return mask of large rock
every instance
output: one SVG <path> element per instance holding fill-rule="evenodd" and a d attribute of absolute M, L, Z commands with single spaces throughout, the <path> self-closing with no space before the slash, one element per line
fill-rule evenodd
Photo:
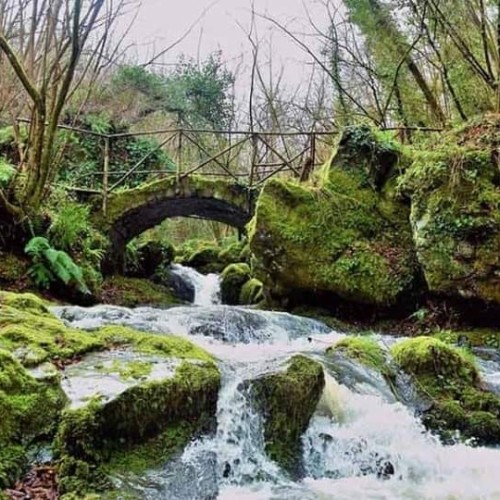
<path fill-rule="evenodd" d="M 320 399 L 324 385 L 324 375 L 322 367 L 319 363 L 300 355 L 291 358 L 287 371 L 265 375 L 251 382 L 251 390 L 257 406 L 264 416 L 264 436 L 268 455 L 293 476 L 301 476 L 301 436 L 305 431 Z"/>
<path fill-rule="evenodd" d="M 161 456 L 151 456 L 143 462 L 145 466 L 155 464 L 157 460 L 165 461 L 171 453 L 186 445 L 194 433 L 208 428 L 215 416 L 220 379 L 220 374 L 214 362 L 179 358 L 178 345 L 174 345 L 170 356 L 159 351 L 151 354 L 128 348 L 117 351 L 88 355 L 80 362 L 68 368 L 63 386 L 70 400 L 70 405 L 63 413 L 56 441 L 56 447 L 60 460 L 60 486 L 63 491 L 75 491 L 81 493 L 88 489 L 88 482 L 95 484 L 99 477 L 95 472 L 97 467 L 111 474 L 127 472 L 127 454 L 140 455 L 142 447 L 151 448 L 151 439 L 160 440 L 164 451 Z M 118 335 L 121 328 L 107 327 L 115 330 Z M 182 341 L 174 338 L 173 342 Z"/>
<path fill-rule="evenodd" d="M 115 471 L 121 473 L 133 467 L 138 473 L 185 446 L 195 433 L 204 429 L 212 422 L 215 416 L 220 377 L 215 361 L 207 352 L 183 338 L 139 332 L 122 326 L 110 326 L 90 331 L 83 331 L 71 328 L 50 313 L 43 301 L 32 295 L 0 292 L 0 487 L 6 487 L 18 477 L 26 465 L 27 448 L 38 437 L 50 442 L 57 435 L 53 448 L 59 455 L 59 483 L 61 492 L 70 492 L 82 499 L 86 493 L 111 486 L 105 477 Z M 64 379 L 59 373 L 64 366 Z"/>
<path fill-rule="evenodd" d="M 457 430 L 466 438 L 474 438 L 479 444 L 496 445 L 500 444 L 500 398 L 492 393 L 485 391 L 478 371 L 471 356 L 456 348 L 436 338 L 423 336 L 404 340 L 395 344 L 391 349 L 395 361 L 401 369 L 412 375 L 422 396 L 430 400 L 430 408 L 424 412 L 423 419 L 427 427 L 439 433 L 445 441 L 454 437 Z"/>
<path fill-rule="evenodd" d="M 250 280 L 251 270 L 247 263 L 238 263 L 236 264 L 231 264 L 224 269 L 221 276 L 221 299 L 223 304 L 236 305 L 240 304 L 240 296 L 243 286 Z"/>
<path fill-rule="evenodd" d="M 411 223 L 416 252 L 428 286 L 431 291 L 454 298 L 474 299 L 500 306 L 500 173 L 493 148 L 479 149 L 470 145 L 461 147 L 445 142 L 446 146 L 431 153 L 420 153 L 415 155 L 413 164 L 404 175 L 401 185 L 411 199 Z M 452 138 L 447 141 L 458 140 Z"/>
<path fill-rule="evenodd" d="M 380 143 L 375 136 L 365 129 L 355 133 L 350 128 L 340 140 L 340 144 L 331 162 L 324 166 L 319 183 L 315 187 L 274 179 L 266 183 L 257 201 L 255 217 L 250 226 L 250 244 L 253 255 L 252 267 L 258 279 L 262 280 L 269 299 L 291 306 L 306 302 L 332 306 L 338 298 L 357 304 L 368 304 L 380 307 L 391 306 L 406 297 L 416 284 L 417 267 L 413 247 L 408 208 L 395 198 L 395 160 L 397 156 L 390 143 Z"/>

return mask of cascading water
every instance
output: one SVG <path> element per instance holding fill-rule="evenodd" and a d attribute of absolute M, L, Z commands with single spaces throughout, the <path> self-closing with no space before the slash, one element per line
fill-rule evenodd
<path fill-rule="evenodd" d="M 218 274 L 212 274 L 204 275 L 193 269 L 179 264 L 172 264 L 171 271 L 182 279 L 193 285 L 195 290 L 194 305 L 206 306 L 208 305 L 220 303 L 220 280 Z"/>
<path fill-rule="evenodd" d="M 151 470 L 139 477 L 131 476 L 114 478 L 122 490 L 145 499 L 195 500 L 274 499 L 292 500 L 369 498 L 374 499 L 500 499 L 500 450 L 462 445 L 445 446 L 426 431 L 414 414 L 414 409 L 426 404 L 416 398 L 410 381 L 402 377 L 396 384 L 401 390 L 396 399 L 393 390 L 379 374 L 346 358 L 332 359 L 324 356 L 325 347 L 342 337 L 317 321 L 284 314 L 212 304 L 218 285 L 183 267 L 180 271 L 198 281 L 196 307 L 176 307 L 165 310 L 150 308 L 127 309 L 118 307 L 102 306 L 86 309 L 75 307 L 58 308 L 56 312 L 75 327 L 90 328 L 109 323 L 117 323 L 162 334 L 174 333 L 184 335 L 211 352 L 218 359 L 222 377 L 222 387 L 219 394 L 216 433 L 193 441 L 180 456 L 156 470 Z M 265 455 L 263 435 L 263 418 L 252 406 L 246 382 L 262 374 L 283 369 L 288 359 L 295 353 L 304 353 L 321 362 L 325 368 L 326 383 L 322 399 L 303 438 L 303 457 L 305 476 L 302 481 L 293 481 Z M 492 390 L 500 390 L 500 358 L 493 352 L 479 363 L 483 378 Z M 394 340 L 381 338 L 382 345 Z"/>

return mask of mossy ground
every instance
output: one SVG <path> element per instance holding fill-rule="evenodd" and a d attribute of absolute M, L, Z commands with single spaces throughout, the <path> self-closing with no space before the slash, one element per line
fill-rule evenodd
<path fill-rule="evenodd" d="M 169 289 L 145 279 L 131 278 L 116 275 L 105 279 L 102 285 L 100 294 L 102 302 L 106 304 L 120 305 L 126 307 L 132 307 L 148 305 L 163 307 L 182 303 L 179 299 L 175 297 Z"/>
<path fill-rule="evenodd" d="M 324 376 L 322 367 L 319 363 L 300 355 L 291 358 L 287 370 L 283 372 L 266 375 L 252 382 L 252 393 L 258 406 L 265 416 L 264 433 L 267 454 L 293 476 L 301 476 L 301 446 L 300 437 L 305 430 L 320 398 L 324 384 Z"/>
<path fill-rule="evenodd" d="M 454 347 L 434 337 L 416 337 L 396 344 L 391 348 L 395 362 L 406 372 L 413 376 L 418 390 L 432 402 L 432 407 L 424 415 L 424 423 L 431 429 L 439 432 L 445 440 L 453 436 L 454 431 L 460 431 L 465 438 L 474 438 L 479 444 L 500 444 L 500 398 L 493 394 L 482 390 L 480 377 L 472 356 L 467 350 Z"/>

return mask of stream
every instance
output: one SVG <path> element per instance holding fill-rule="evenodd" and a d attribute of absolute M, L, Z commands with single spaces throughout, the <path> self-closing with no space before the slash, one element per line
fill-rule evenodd
<path fill-rule="evenodd" d="M 217 357 L 222 375 L 222 386 L 218 397 L 217 428 L 215 434 L 199 438 L 190 443 L 182 454 L 159 469 L 151 470 L 140 477 L 131 475 L 114 478 L 120 490 L 144 499 L 197 500 L 219 499 L 223 500 L 396 499 L 500 499 L 500 449 L 477 447 L 461 443 L 446 447 L 424 429 L 414 412 L 426 404 L 417 397 L 410 380 L 401 374 L 394 387 L 390 388 L 380 374 L 339 355 L 337 360 L 324 356 L 325 348 L 343 336 L 317 321 L 288 314 L 219 304 L 219 278 L 215 275 L 204 276 L 191 269 L 176 266 L 173 271 L 195 286 L 195 304 L 162 310 L 148 307 L 132 309 L 110 306 L 98 306 L 88 309 L 77 307 L 60 307 L 54 312 L 75 327 L 89 329 L 106 324 L 121 324 L 161 334 L 185 335 Z M 283 368 L 290 357 L 299 352 L 323 363 L 326 382 L 321 401 L 302 439 L 305 479 L 293 482 L 264 452 L 263 417 L 252 408 L 242 382 Z M 500 393 L 500 361 L 498 353 L 491 352 L 489 358 L 478 362 L 483 378 L 490 390 Z M 381 334 L 379 341 L 384 348 L 398 340 Z"/>

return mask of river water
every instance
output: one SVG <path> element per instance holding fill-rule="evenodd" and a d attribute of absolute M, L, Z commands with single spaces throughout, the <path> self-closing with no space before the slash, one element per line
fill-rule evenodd
<path fill-rule="evenodd" d="M 401 375 L 394 387 L 390 387 L 379 374 L 340 356 L 333 360 L 324 356 L 324 349 L 343 336 L 316 321 L 287 314 L 220 305 L 218 297 L 219 282 L 216 275 L 203 276 L 190 269 L 177 267 L 176 271 L 195 286 L 195 304 L 163 310 L 145 307 L 132 310 L 114 306 L 99 306 L 88 309 L 73 307 L 57 308 L 56 313 L 76 327 L 88 329 L 107 324 L 122 324 L 160 334 L 174 333 L 187 336 L 217 357 L 222 375 L 222 386 L 218 398 L 217 429 L 214 435 L 202 437 L 190 443 L 181 455 L 158 469 L 149 471 L 140 477 L 130 475 L 114 479 L 121 490 L 147 500 L 219 500 L 398 499 L 500 499 L 500 449 L 476 447 L 461 443 L 445 446 L 424 430 L 414 412 L 427 403 L 417 398 L 409 379 Z M 263 418 L 253 408 L 242 383 L 269 372 L 283 369 L 288 359 L 297 352 L 321 361 L 324 367 L 326 382 L 322 398 L 306 432 L 302 437 L 305 477 L 298 482 L 291 479 L 264 453 Z M 500 363 L 498 353 L 490 353 L 490 359 L 479 363 L 483 378 L 491 390 L 500 392 Z M 379 336 L 380 344 L 385 347 L 395 340 L 390 337 Z"/>

